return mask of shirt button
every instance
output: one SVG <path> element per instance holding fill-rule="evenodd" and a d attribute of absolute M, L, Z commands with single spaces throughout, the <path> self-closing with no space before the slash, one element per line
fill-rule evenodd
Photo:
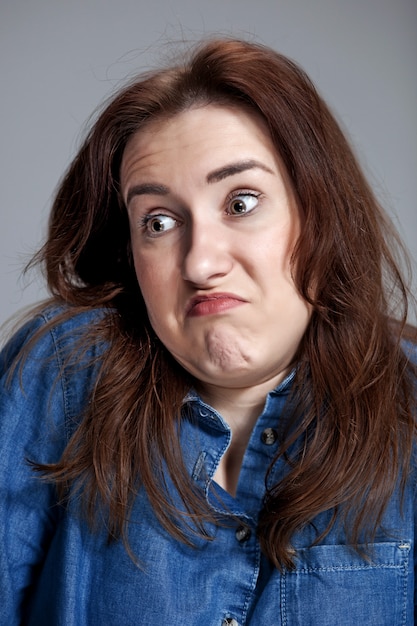
<path fill-rule="evenodd" d="M 271 428 L 266 428 L 263 432 L 261 436 L 261 438 L 262 442 L 266 445 L 271 445 L 275 443 L 278 437 L 277 431 L 275 429 Z"/>
<path fill-rule="evenodd" d="M 222 626 L 239 626 L 238 621 L 233 618 L 224 618 L 222 622 Z"/>
<path fill-rule="evenodd" d="M 235 535 L 238 542 L 243 543 L 249 540 L 249 539 L 251 535 L 251 529 L 247 526 L 242 525 L 237 528 Z"/>

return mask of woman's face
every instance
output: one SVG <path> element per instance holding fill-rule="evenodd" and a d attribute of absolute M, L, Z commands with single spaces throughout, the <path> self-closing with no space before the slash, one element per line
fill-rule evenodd
<path fill-rule="evenodd" d="M 207 388 L 238 389 L 261 385 L 273 388 L 287 373 L 309 320 L 309 308 L 295 288 L 290 271 L 290 257 L 300 229 L 299 213 L 291 185 L 262 120 L 244 109 L 208 105 L 189 110 L 166 120 L 156 120 L 132 137 L 126 146 L 121 167 L 122 192 L 128 211 L 135 270 L 151 323 L 156 334 L 178 362 Z"/>

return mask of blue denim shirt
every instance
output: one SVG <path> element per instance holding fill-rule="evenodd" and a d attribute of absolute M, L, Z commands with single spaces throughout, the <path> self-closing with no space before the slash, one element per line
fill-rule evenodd
<path fill-rule="evenodd" d="M 72 368 L 64 366 L 67 349 L 73 345 L 73 335 L 82 325 L 91 323 L 100 312 L 80 315 L 46 333 L 32 348 L 22 372 L 14 371 L 9 387 L 5 384 L 10 363 L 17 351 L 54 311 L 49 311 L 35 319 L 15 336 L 0 359 L 0 626 L 23 624 L 46 626 L 101 626 L 151 624 L 171 626 L 193 626 L 338 625 L 397 626 L 414 623 L 415 471 L 411 471 L 401 512 L 398 493 L 393 497 L 368 559 L 347 545 L 342 530 L 337 524 L 319 545 L 309 546 L 328 522 L 331 512 L 321 515 L 292 539 L 296 551 L 295 570 L 278 572 L 262 555 L 256 535 L 257 520 L 265 491 L 265 472 L 277 448 L 273 430 L 281 416 L 291 384 L 291 375 L 270 393 L 254 429 L 242 465 L 236 497 L 232 498 L 212 481 L 213 474 L 231 439 L 230 429 L 221 416 L 192 393 L 186 400 L 193 418 L 184 416 L 181 441 L 188 471 L 226 523 L 209 528 L 213 541 L 198 539 L 194 548 L 174 540 L 158 523 L 143 490 L 137 494 L 129 527 L 130 544 L 140 562 L 134 563 L 120 542 L 108 543 L 105 528 L 92 533 L 73 506 L 58 506 L 53 486 L 38 480 L 25 459 L 47 462 L 58 460 L 73 430 L 96 375 L 95 366 Z M 284 466 L 279 461 L 268 480 L 276 483 Z M 91 350 L 100 353 L 99 345 Z"/>

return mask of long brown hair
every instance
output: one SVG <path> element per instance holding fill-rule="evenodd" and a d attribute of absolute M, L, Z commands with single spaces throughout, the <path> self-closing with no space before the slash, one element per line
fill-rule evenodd
<path fill-rule="evenodd" d="M 106 318 L 84 337 L 86 342 L 104 339 L 107 343 L 99 378 L 79 426 L 59 462 L 44 469 L 62 490 L 76 487 L 92 524 L 100 507 L 105 507 L 110 535 L 126 537 L 129 511 L 139 485 L 143 486 L 161 523 L 177 538 L 189 542 L 191 529 L 204 534 L 211 513 L 185 472 L 179 444 L 182 401 L 192 382 L 159 342 L 149 323 L 131 260 L 128 223 L 119 188 L 119 171 L 123 151 L 129 137 L 157 117 L 171 116 L 196 104 L 224 103 L 251 108 L 263 117 L 289 174 L 299 202 L 303 226 L 293 257 L 293 277 L 300 293 L 312 306 L 312 318 L 299 349 L 293 399 L 296 403 L 293 420 L 284 434 L 279 454 L 286 455 L 296 438 L 304 438 L 303 455 L 289 460 L 287 475 L 268 492 L 258 526 L 261 545 L 276 567 L 291 566 L 291 536 L 321 512 L 331 510 L 354 514 L 348 537 L 356 544 L 362 532 L 374 533 L 400 477 L 405 479 L 411 458 L 414 435 L 411 368 L 400 346 L 407 314 L 407 290 L 392 252 L 396 237 L 370 189 L 338 124 L 304 72 L 292 61 L 263 46 L 238 40 L 221 39 L 203 42 L 180 64 L 142 76 L 114 97 L 98 117 L 57 191 L 50 219 L 49 236 L 37 259 L 44 264 L 50 289 L 55 299 L 70 305 L 64 315 L 99 306 L 107 308 Z M 164 466 L 182 497 L 184 513 L 177 512 L 164 487 Z"/>

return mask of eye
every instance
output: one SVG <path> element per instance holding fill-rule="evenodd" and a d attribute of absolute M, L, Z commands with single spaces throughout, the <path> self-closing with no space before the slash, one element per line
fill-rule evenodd
<path fill-rule="evenodd" d="M 141 226 L 143 226 L 148 234 L 153 237 L 158 236 L 176 227 L 177 223 L 175 219 L 169 216 L 161 214 L 155 214 L 153 215 L 146 215 L 141 222 Z"/>
<path fill-rule="evenodd" d="M 244 215 L 250 212 L 255 209 L 258 204 L 259 200 L 259 194 L 252 192 L 245 192 L 241 193 L 234 193 L 228 202 L 227 207 L 227 212 L 231 215 L 239 216 Z"/>

